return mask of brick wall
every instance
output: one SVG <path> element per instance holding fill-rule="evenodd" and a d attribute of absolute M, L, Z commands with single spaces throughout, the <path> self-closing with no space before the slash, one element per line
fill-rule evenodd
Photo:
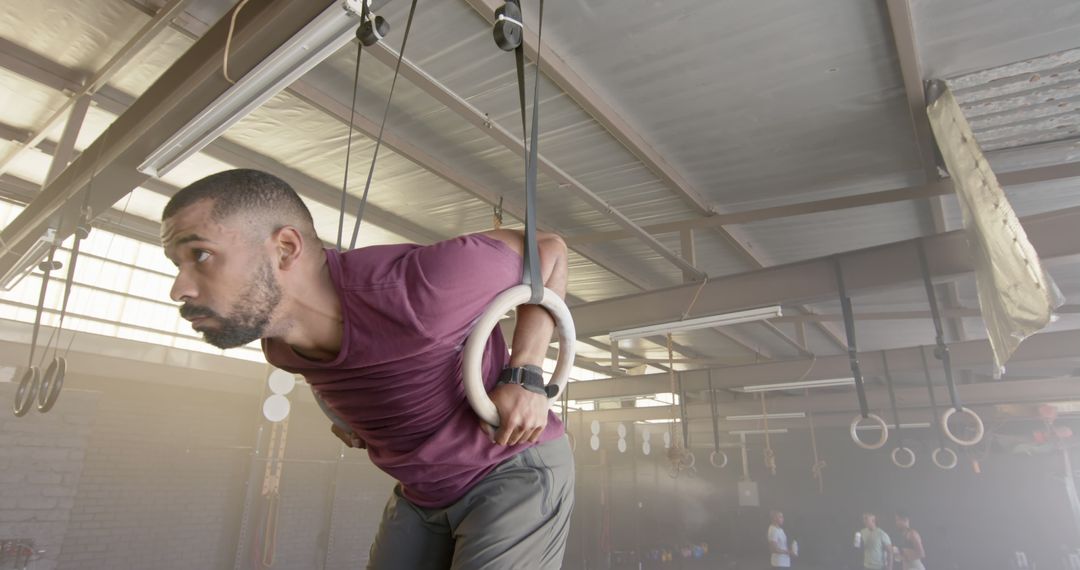
<path fill-rule="evenodd" d="M 252 549 L 263 509 L 261 491 L 271 425 L 261 420 L 262 380 L 215 389 L 161 384 L 155 379 L 113 379 L 72 371 L 60 401 L 51 413 L 17 418 L 0 409 L 0 538 L 31 538 L 45 553 L 34 570 L 145 570 L 233 569 L 239 558 L 242 568 L 255 567 Z M 300 392 L 307 389 L 301 384 L 294 395 L 281 486 L 274 568 L 341 570 L 363 568 L 393 481 L 371 464 L 364 451 L 345 450 L 329 432 L 329 421 Z M 16 387 L 9 382 L 0 382 L 0 399 L 9 406 Z M 246 503 L 248 513 L 247 535 L 240 536 Z M 253 490 L 252 501 L 245 503 L 249 484 Z"/>
<path fill-rule="evenodd" d="M 71 390 L 64 393 L 53 409 L 47 415 L 34 411 L 21 418 L 14 417 L 10 410 L 16 387 L 12 382 L 0 383 L 0 523 L 0 539 L 31 539 L 36 550 L 45 551 L 36 563 L 35 570 L 53 570 L 57 567 L 61 546 L 70 527 L 76 493 L 86 456 L 87 445 L 98 403 L 98 394 Z"/>
<path fill-rule="evenodd" d="M 86 458 L 58 568 L 65 570 L 172 568 L 227 568 L 232 564 L 239 515 L 256 426 L 257 400 L 252 396 L 97 378 L 84 381 L 101 391 L 100 405 L 88 444 Z"/>

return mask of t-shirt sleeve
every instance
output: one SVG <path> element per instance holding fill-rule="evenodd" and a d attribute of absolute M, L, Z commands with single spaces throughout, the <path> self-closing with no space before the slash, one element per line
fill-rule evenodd
<path fill-rule="evenodd" d="M 412 250 L 406 262 L 410 302 L 417 317 L 431 336 L 442 337 L 464 331 L 487 307 L 495 296 L 508 288 L 521 282 L 522 261 L 519 255 L 502 242 L 479 234 L 470 234 Z"/>
<path fill-rule="evenodd" d="M 881 532 L 881 539 L 884 546 L 891 546 L 892 544 L 891 540 L 889 536 L 886 532 L 882 531 Z"/>

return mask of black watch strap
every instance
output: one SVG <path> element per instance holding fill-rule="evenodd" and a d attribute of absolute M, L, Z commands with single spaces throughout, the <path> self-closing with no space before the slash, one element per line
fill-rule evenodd
<path fill-rule="evenodd" d="M 545 386 L 542 369 L 534 365 L 527 365 L 523 367 L 510 367 L 504 368 L 501 372 L 498 380 L 498 384 L 516 384 L 529 391 L 543 395 L 549 398 L 553 398 L 558 392 L 559 387 L 555 384 Z"/>

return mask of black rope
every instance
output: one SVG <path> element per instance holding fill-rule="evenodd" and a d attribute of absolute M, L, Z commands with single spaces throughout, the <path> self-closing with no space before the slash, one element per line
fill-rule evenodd
<path fill-rule="evenodd" d="M 934 353 L 935 357 L 942 362 L 945 372 L 946 384 L 949 394 L 951 403 L 957 412 L 961 411 L 962 404 L 959 398 L 952 372 L 950 355 L 948 346 L 945 342 L 942 321 L 933 284 L 931 278 L 923 240 L 919 239 L 916 244 L 925 288 L 930 308 L 936 335 L 936 345 Z"/>
<path fill-rule="evenodd" d="M 926 359 L 925 347 L 920 346 L 919 348 L 928 392 L 932 416 L 931 417 L 931 425 L 936 426 L 935 430 L 940 447 L 945 448 L 945 443 L 941 427 L 937 420 L 938 415 L 936 398 L 927 358 Z"/>
<path fill-rule="evenodd" d="M 339 214 L 339 221 L 336 244 L 339 251 L 342 249 L 343 229 L 346 206 L 348 183 L 350 171 L 351 147 L 354 133 L 355 111 L 358 89 L 358 82 L 361 58 L 363 50 L 363 43 L 357 40 L 357 51 L 354 75 L 354 80 L 352 98 L 352 102 L 350 108 L 350 114 L 344 177 Z M 362 19 L 366 18 L 367 14 L 367 3 L 365 2 L 362 15 Z"/>
<path fill-rule="evenodd" d="M 719 436 L 718 413 L 718 406 L 717 397 L 713 387 L 711 369 L 707 369 L 709 390 L 712 425 L 714 440 L 714 451 L 720 452 Z"/>
<path fill-rule="evenodd" d="M 839 258 L 834 258 L 834 264 L 842 311 L 847 342 L 849 361 L 854 380 L 859 403 L 861 417 L 865 418 L 869 417 L 869 408 L 865 391 L 865 387 L 858 360 L 853 312 L 850 298 L 847 296 L 843 276 L 842 267 Z"/>
<path fill-rule="evenodd" d="M 903 439 L 901 429 L 901 422 L 897 406 L 893 383 L 888 363 L 886 350 L 882 350 L 881 354 L 883 366 L 883 372 L 885 379 L 892 413 L 896 432 L 899 444 L 903 447 Z"/>
<path fill-rule="evenodd" d="M 392 81 L 378 135 L 364 190 L 358 210 L 349 249 L 354 249 L 356 243 L 370 188 L 378 155 L 380 149 L 384 131 L 390 109 L 393 94 L 399 74 L 417 5 L 417 0 L 412 0 L 409 14 Z"/>
<path fill-rule="evenodd" d="M 42 283 L 39 292 L 39 296 L 32 333 L 32 340 L 30 348 L 28 363 L 28 367 L 34 367 L 34 356 L 38 341 L 40 327 L 49 280 L 54 264 L 54 258 L 57 246 L 51 245 L 45 263 L 40 266 L 43 271 Z M 47 353 L 47 348 L 42 353 Z"/>
<path fill-rule="evenodd" d="M 528 135 L 529 142 L 527 146 L 526 169 L 525 240 L 523 260 L 524 265 L 522 283 L 531 286 L 530 304 L 540 304 L 544 294 L 536 232 L 536 194 L 539 135 L 539 91 L 544 0 L 540 0 L 537 38 L 531 131 Z M 525 94 L 524 53 L 524 38 L 515 50 L 515 60 L 522 120 L 523 136 L 527 134 L 525 127 L 527 112 L 527 103 Z"/>

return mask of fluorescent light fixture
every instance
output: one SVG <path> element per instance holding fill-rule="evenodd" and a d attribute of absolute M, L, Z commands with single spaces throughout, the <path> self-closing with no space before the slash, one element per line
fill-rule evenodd
<path fill-rule="evenodd" d="M 806 414 L 802 412 L 794 412 L 792 413 L 770 413 L 766 415 L 760 414 L 727 416 L 724 418 L 728 421 L 745 421 L 762 420 L 766 418 L 771 419 L 801 419 L 806 417 Z"/>
<path fill-rule="evenodd" d="M 665 334 L 671 332 L 682 332 L 744 323 L 765 320 L 782 316 L 781 306 L 772 306 L 736 312 L 658 324 L 610 332 L 610 338 L 613 343 L 621 340 Z"/>
<path fill-rule="evenodd" d="M 644 420 L 639 420 L 635 423 L 654 424 L 661 424 L 678 423 L 681 421 L 677 419 L 648 419 Z"/>
<path fill-rule="evenodd" d="M 763 435 L 767 433 L 770 435 L 777 434 L 784 434 L 788 433 L 788 429 L 784 428 L 777 428 L 779 429 L 759 430 L 737 430 L 727 432 L 733 435 Z"/>
<path fill-rule="evenodd" d="M 0 287 L 5 291 L 11 291 L 27 275 L 31 273 L 46 256 L 56 237 L 56 229 L 48 228 L 44 234 L 27 249 L 0 279 Z"/>
<path fill-rule="evenodd" d="M 139 172 L 156 177 L 162 176 L 184 160 L 202 149 L 230 127 L 352 40 L 356 28 L 360 23 L 359 15 L 351 10 L 347 3 L 334 2 L 307 25 L 240 79 L 205 109 L 148 156 L 138 168 Z"/>
<path fill-rule="evenodd" d="M 745 386 L 737 388 L 733 388 L 733 390 L 746 393 L 750 393 L 806 389 L 828 387 L 845 386 L 854 384 L 854 378 L 838 378 L 836 379 L 829 379 L 793 382 L 756 385 Z"/>
<path fill-rule="evenodd" d="M 900 423 L 901 429 L 925 429 L 930 427 L 930 423 L 926 422 L 917 422 L 915 423 Z M 866 431 L 880 431 L 882 426 L 875 424 L 867 424 L 865 425 L 858 425 L 855 430 Z M 888 424 L 888 429 L 896 429 L 894 424 Z"/>

